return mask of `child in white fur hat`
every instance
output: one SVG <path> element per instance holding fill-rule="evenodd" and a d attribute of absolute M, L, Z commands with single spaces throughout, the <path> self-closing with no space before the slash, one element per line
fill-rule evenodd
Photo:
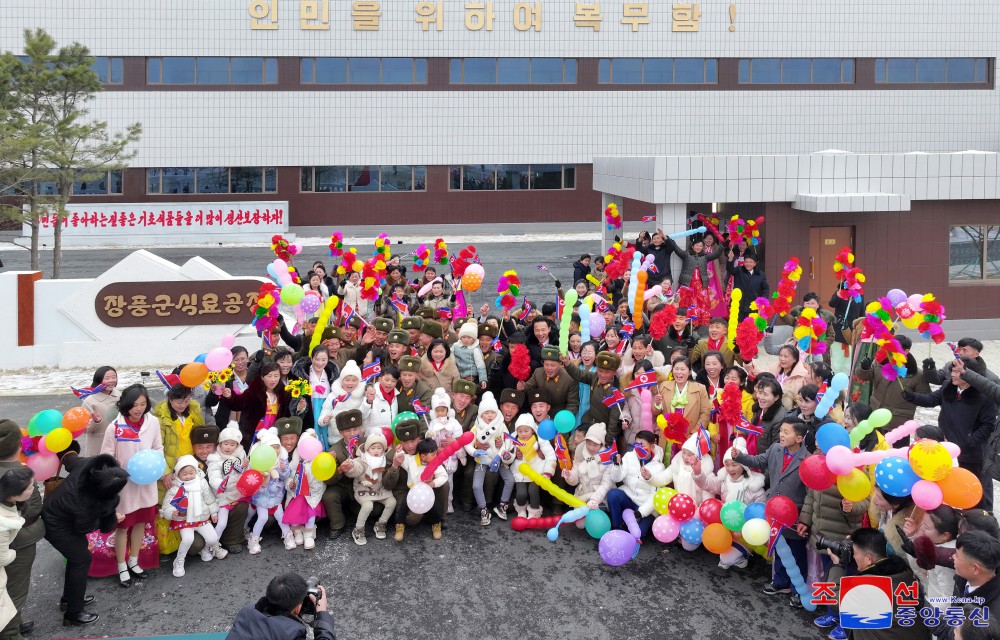
<path fill-rule="evenodd" d="M 227 525 L 230 512 L 239 502 L 249 502 L 249 498 L 242 495 L 237 488 L 239 477 L 249 466 L 249 461 L 241 445 L 242 435 L 237 422 L 232 421 L 219 434 L 217 450 L 207 458 L 209 485 L 215 493 L 219 511 L 215 530 L 220 538 Z"/>
<path fill-rule="evenodd" d="M 475 382 L 478 378 L 480 387 L 486 390 L 487 382 L 487 373 L 482 352 L 478 343 L 478 324 L 473 321 L 468 321 L 459 328 L 459 342 L 452 347 L 452 355 L 460 376 L 469 381 Z"/>
<path fill-rule="evenodd" d="M 667 467 L 664 478 L 666 484 L 672 483 L 675 490 L 691 497 L 697 506 L 706 499 L 712 497 L 712 492 L 699 488 L 695 481 L 695 464 L 699 464 L 699 470 L 710 475 L 714 472 L 712 457 L 708 454 L 698 457 L 698 434 L 694 433 L 684 443 L 679 454 L 674 456 Z"/>
<path fill-rule="evenodd" d="M 471 455 L 476 464 L 473 477 L 473 493 L 480 512 L 482 526 L 488 526 L 491 521 L 491 515 L 487 506 L 483 487 L 487 472 L 498 473 L 503 482 L 500 503 L 507 506 L 514 487 L 514 477 L 509 465 L 514 461 L 514 447 L 504 436 L 507 432 L 503 416 L 492 393 L 487 391 L 478 405 L 478 420 L 473 428 L 474 440 L 465 447 L 467 454 Z"/>
<path fill-rule="evenodd" d="M 538 485 L 522 474 L 519 469 L 521 462 L 527 462 L 531 468 L 543 476 L 551 478 L 556 470 L 557 459 L 550 441 L 537 438 L 537 425 L 532 415 L 527 413 L 519 416 L 515 423 L 515 438 L 525 446 L 516 448 L 514 461 L 511 466 L 515 482 L 514 507 L 519 517 L 540 518 L 542 514 L 540 503 L 540 493 Z"/>
<path fill-rule="evenodd" d="M 319 419 L 319 424 L 325 426 L 336 420 L 337 415 L 346 411 L 360 408 L 364 398 L 365 387 L 361 383 L 361 371 L 357 363 L 349 359 L 342 369 L 337 380 L 332 383 L 331 391 L 323 404 Z M 331 429 L 328 433 L 327 449 L 342 438 L 338 429 Z"/>
<path fill-rule="evenodd" d="M 181 540 L 173 566 L 173 576 L 182 578 L 185 574 L 185 559 L 192 544 L 196 531 L 205 541 L 205 547 L 200 555 L 203 561 L 210 561 L 214 558 L 224 559 L 228 554 L 219 543 L 219 538 L 213 525 L 218 519 L 218 508 L 214 493 L 199 468 L 197 459 L 190 455 L 185 455 L 178 459 L 174 467 L 175 475 L 172 487 L 166 492 L 161 508 L 161 517 L 170 521 L 170 529 L 179 531 Z"/>
<path fill-rule="evenodd" d="M 454 411 L 451 407 L 451 400 L 449 395 L 443 388 L 439 387 L 434 390 L 431 400 L 431 405 L 434 416 L 428 427 L 426 438 L 432 439 L 442 448 L 461 436 L 463 432 L 462 426 L 455 418 Z M 448 476 L 449 492 L 447 510 L 449 514 L 454 512 L 452 503 L 453 495 L 453 477 L 460 461 L 464 466 L 467 456 L 464 447 L 442 464 Z"/>
<path fill-rule="evenodd" d="M 257 432 L 257 441 L 251 449 L 251 458 L 256 447 L 270 446 L 276 451 L 277 459 L 273 466 L 265 476 L 264 485 L 251 497 L 251 504 L 256 510 L 257 518 L 248 540 L 248 551 L 252 556 L 261 553 L 260 541 L 263 528 L 272 514 L 279 525 L 287 549 L 289 539 L 293 539 L 290 528 L 282 521 L 283 513 L 282 503 L 285 496 L 285 485 L 291 473 L 287 452 L 281 445 L 277 430 L 274 426 Z M 295 549 L 294 540 L 289 548 Z"/>
<path fill-rule="evenodd" d="M 606 427 L 605 423 L 595 423 L 587 430 L 585 440 L 577 449 L 575 453 L 573 468 L 562 471 L 562 476 L 570 486 L 575 487 L 574 495 L 580 499 L 587 502 L 587 506 L 593 509 L 598 508 L 613 485 L 611 473 L 613 464 L 601 460 L 599 454 L 605 447 Z"/>
<path fill-rule="evenodd" d="M 387 448 L 386 436 L 379 431 L 367 436 L 346 475 L 354 479 L 354 496 L 360 506 L 356 527 L 352 532 L 352 538 L 357 545 L 362 546 L 366 544 L 365 525 L 377 501 L 383 504 L 383 511 L 374 527 L 375 537 L 380 540 L 385 539 L 387 523 L 396 506 L 396 500 L 392 492 L 384 487 L 383 480 L 387 462 L 385 455 Z"/>

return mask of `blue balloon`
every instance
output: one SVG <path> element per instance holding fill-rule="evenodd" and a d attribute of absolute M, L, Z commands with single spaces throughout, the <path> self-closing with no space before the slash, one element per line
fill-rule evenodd
<path fill-rule="evenodd" d="M 828 389 L 819 402 L 815 411 L 815 417 L 820 418 L 825 417 L 833 406 L 834 402 L 839 398 L 841 393 L 848 388 L 849 379 L 847 375 L 841 372 L 835 375 L 832 379 Z"/>
<path fill-rule="evenodd" d="M 747 505 L 744 511 L 744 520 L 747 521 L 753 519 L 765 519 L 765 503 L 752 503 Z"/>
<path fill-rule="evenodd" d="M 556 430 L 560 433 L 567 434 L 573 431 L 576 426 L 576 415 L 565 409 L 558 412 L 555 417 L 554 422 Z"/>
<path fill-rule="evenodd" d="M 901 457 L 893 456 L 884 459 L 876 465 L 875 477 L 876 483 L 886 494 L 897 497 L 910 496 L 914 484 L 921 479 L 913 470 L 909 462 Z"/>
<path fill-rule="evenodd" d="M 816 434 L 816 442 L 818 447 L 824 452 L 828 452 L 835 446 L 844 446 L 852 449 L 849 432 L 841 425 L 836 423 L 828 423 L 820 426 Z"/>
<path fill-rule="evenodd" d="M 705 526 L 698 518 L 693 518 L 681 524 L 680 529 L 680 535 L 683 540 L 693 545 L 701 544 L 703 534 Z"/>
<path fill-rule="evenodd" d="M 544 440 L 551 440 L 556 437 L 557 431 L 555 424 L 552 420 L 546 419 L 541 422 L 538 426 L 537 433 L 539 439 Z"/>
<path fill-rule="evenodd" d="M 278 276 L 274 269 L 273 264 L 268 263 L 267 267 L 267 271 L 270 277 L 277 283 L 279 282 Z"/>
<path fill-rule="evenodd" d="M 138 485 L 147 485 L 155 483 L 163 476 L 166 470 L 166 462 L 163 453 L 159 451 L 149 449 L 140 451 L 132 455 L 127 464 L 127 471 L 132 482 Z"/>
<path fill-rule="evenodd" d="M 803 607 L 808 611 L 814 611 L 817 605 L 812 602 L 810 586 L 806 585 L 794 556 L 783 536 L 778 536 L 775 546 L 776 554 L 780 557 L 791 582 L 795 590 L 798 594 Z"/>
<path fill-rule="evenodd" d="M 194 362 L 201 363 L 205 363 L 205 361 L 207 357 L 207 353 L 203 353 L 199 355 L 194 359 Z"/>

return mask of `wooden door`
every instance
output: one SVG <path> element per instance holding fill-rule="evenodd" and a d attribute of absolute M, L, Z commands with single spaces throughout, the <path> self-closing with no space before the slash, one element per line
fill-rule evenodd
<path fill-rule="evenodd" d="M 816 227 L 810 228 L 809 244 L 809 264 L 804 266 L 805 275 L 808 276 L 807 287 L 799 287 L 802 294 L 811 291 L 817 292 L 824 307 L 829 308 L 827 304 L 837 287 L 837 282 L 832 268 L 836 257 L 842 247 L 853 247 L 854 235 L 854 226 L 840 226 L 838 227 Z"/>

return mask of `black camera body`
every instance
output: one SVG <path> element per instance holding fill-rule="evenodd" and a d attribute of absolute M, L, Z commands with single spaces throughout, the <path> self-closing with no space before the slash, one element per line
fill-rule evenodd
<path fill-rule="evenodd" d="M 816 549 L 819 551 L 830 550 L 840 558 L 840 565 L 846 567 L 853 559 L 853 543 L 850 539 L 835 540 L 819 534 L 816 534 Z"/>
<path fill-rule="evenodd" d="M 307 580 L 307 592 L 302 604 L 301 614 L 310 615 L 314 616 L 317 612 L 316 605 L 321 596 L 319 577 L 314 576 L 310 576 Z"/>

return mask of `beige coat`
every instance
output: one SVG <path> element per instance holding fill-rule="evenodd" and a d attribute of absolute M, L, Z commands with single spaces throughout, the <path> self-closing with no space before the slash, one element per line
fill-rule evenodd
<path fill-rule="evenodd" d="M 89 405 L 93 412 L 97 413 L 103 418 L 100 423 L 90 422 L 86 429 L 87 439 L 82 456 L 95 456 L 100 454 L 105 431 L 118 414 L 117 404 L 120 399 L 120 393 L 117 388 L 112 390 L 111 394 L 104 393 L 94 394 L 85 400 L 85 408 Z"/>
<path fill-rule="evenodd" d="M 687 404 L 684 410 L 684 415 L 688 422 L 688 435 L 693 434 L 701 423 L 707 430 L 712 405 L 705 386 L 691 379 L 688 383 L 686 391 L 687 395 Z M 659 415 L 672 413 L 671 404 L 676 388 L 676 382 L 672 379 L 659 384 L 657 388 L 662 397 L 662 407 L 658 409 L 654 402 L 652 410 L 654 418 Z"/>
<path fill-rule="evenodd" d="M 443 367 L 438 371 L 435 370 L 426 354 L 421 359 L 421 367 L 419 377 L 426 385 L 432 389 L 440 387 L 446 390 L 450 390 L 454 381 L 460 377 L 458 370 L 453 358 L 450 356 L 444 360 Z"/>

